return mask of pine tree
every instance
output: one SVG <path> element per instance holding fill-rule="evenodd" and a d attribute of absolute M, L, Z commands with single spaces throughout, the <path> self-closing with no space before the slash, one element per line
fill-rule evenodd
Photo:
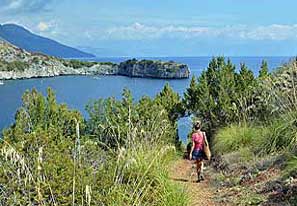
<path fill-rule="evenodd" d="M 243 94 L 247 91 L 252 89 L 252 88 L 255 84 L 256 83 L 254 75 L 252 71 L 248 69 L 248 68 L 245 64 L 241 64 L 240 67 L 240 71 L 237 80 L 237 92 Z"/>
<path fill-rule="evenodd" d="M 239 123 L 244 122 L 244 123 L 250 118 L 251 118 L 252 109 L 254 104 L 254 96 L 256 84 L 256 80 L 252 71 L 248 69 L 246 65 L 245 64 L 241 64 L 241 66 L 239 74 L 237 80 L 237 92 L 238 96 L 236 104 L 237 106 L 237 113 L 238 121 Z"/>
<path fill-rule="evenodd" d="M 178 93 L 177 93 L 172 89 L 168 83 L 166 83 L 164 87 L 160 93 L 155 97 L 156 102 L 164 107 L 166 111 L 168 111 L 169 117 L 174 123 L 180 115 L 184 113 L 184 111 L 182 105 L 181 99 Z"/>
<path fill-rule="evenodd" d="M 197 100 L 198 96 L 197 91 L 197 83 L 196 78 L 194 75 L 191 80 L 189 88 L 187 88 L 185 93 L 184 94 L 183 102 L 184 106 L 186 109 L 188 113 L 192 112 L 197 110 Z"/>
<path fill-rule="evenodd" d="M 216 120 L 216 116 L 215 112 L 216 104 L 214 99 L 210 92 L 208 83 L 207 79 L 207 75 L 206 72 L 202 72 L 201 76 L 198 79 L 197 94 L 196 98 L 197 104 L 197 110 L 192 112 L 198 117 L 198 118 L 203 119 L 205 123 L 211 127 L 215 124 Z"/>
<path fill-rule="evenodd" d="M 219 101 L 218 100 L 217 97 L 219 96 L 220 80 L 220 71 L 225 64 L 225 60 L 224 57 L 216 57 L 218 58 L 213 58 L 210 62 L 206 71 L 206 76 L 207 82 L 211 96 L 213 97 L 215 102 Z"/>
<path fill-rule="evenodd" d="M 225 122 L 227 123 L 233 121 L 234 117 L 233 113 L 233 102 L 235 102 L 237 97 L 235 90 L 236 89 L 235 76 L 235 67 L 231 62 L 229 58 L 226 64 L 221 68 L 220 73 L 220 89 L 218 99 L 219 112 L 220 113 L 216 114 L 220 116 L 220 120 L 221 122 Z"/>
<path fill-rule="evenodd" d="M 267 61 L 263 60 L 262 63 L 262 64 L 260 68 L 259 74 L 259 78 L 264 78 L 268 76 L 269 74 L 268 69 L 268 65 Z"/>

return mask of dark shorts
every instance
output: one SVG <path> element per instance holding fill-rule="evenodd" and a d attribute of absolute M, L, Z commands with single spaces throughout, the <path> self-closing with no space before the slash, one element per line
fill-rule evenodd
<path fill-rule="evenodd" d="M 192 153 L 192 160 L 196 160 L 203 159 L 204 158 L 204 154 L 203 150 L 194 150 Z"/>

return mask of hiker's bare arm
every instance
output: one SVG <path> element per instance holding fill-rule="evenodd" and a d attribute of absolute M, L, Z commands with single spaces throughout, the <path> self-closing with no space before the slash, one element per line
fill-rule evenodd
<path fill-rule="evenodd" d="M 192 141 L 192 145 L 191 150 L 189 156 L 190 161 L 192 158 L 192 153 L 194 149 L 195 145 L 195 143 L 196 142 Z"/>
<path fill-rule="evenodd" d="M 208 142 L 206 135 L 206 134 L 207 133 L 203 132 L 204 133 L 204 137 L 205 139 L 206 145 L 209 145 Z"/>

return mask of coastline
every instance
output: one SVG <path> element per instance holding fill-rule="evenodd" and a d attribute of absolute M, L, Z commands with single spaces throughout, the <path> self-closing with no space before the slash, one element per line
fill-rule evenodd
<path fill-rule="evenodd" d="M 148 76 L 144 77 L 136 76 L 131 76 L 119 74 L 83 74 L 63 74 L 48 76 L 36 76 L 28 77 L 10 78 L 5 78 L 7 79 L 1 78 L 1 70 L 0 72 L 0 81 L 4 82 L 7 81 L 22 80 L 35 79 L 52 78 L 66 76 L 88 76 L 92 77 L 109 76 L 116 76 L 125 77 L 133 79 L 148 79 L 165 80 L 182 80 L 189 79 L 189 77 L 178 78 L 174 78 L 170 77 L 171 78 L 161 77 L 153 77 Z"/>
<path fill-rule="evenodd" d="M 48 78 L 58 76 L 80 75 L 109 76 L 109 75 L 126 76 L 132 78 L 139 78 L 162 79 L 188 79 L 190 75 L 190 70 L 186 64 L 181 64 L 173 62 L 166 62 L 146 60 L 136 61 L 138 60 L 129 60 L 125 62 L 122 62 L 119 64 L 100 62 L 86 62 L 75 60 L 70 60 L 58 59 L 54 58 L 52 59 L 48 59 L 44 62 L 40 64 L 40 63 L 29 62 L 27 68 L 20 68 L 10 71 L 5 70 L 0 71 L 0 80 L 15 80 L 20 79 L 43 78 Z"/>
<path fill-rule="evenodd" d="M 182 79 L 189 78 L 190 74 L 190 70 L 186 64 L 177 63 L 172 61 L 144 60 L 130 59 L 117 64 L 110 62 L 98 62 L 84 61 L 73 59 L 63 59 L 39 53 L 34 53 L 26 51 L 6 42 L 0 41 L 0 80 L 28 79 L 33 78 L 38 78 L 59 76 L 66 75 L 118 75 L 131 77 L 146 78 L 169 79 Z"/>

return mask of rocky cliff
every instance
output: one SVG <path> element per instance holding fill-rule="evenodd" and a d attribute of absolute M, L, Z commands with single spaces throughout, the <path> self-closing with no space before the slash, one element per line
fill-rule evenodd
<path fill-rule="evenodd" d="M 151 61 L 147 60 L 138 61 L 134 59 L 119 64 L 94 62 L 85 62 L 77 60 L 66 60 L 37 53 L 31 53 L 0 40 L 0 79 L 18 79 L 42 77 L 49 77 L 63 75 L 123 75 L 133 77 L 165 78 L 175 78 L 177 79 L 189 77 L 189 70 L 187 65 L 170 62 Z"/>
<path fill-rule="evenodd" d="M 190 74 L 188 66 L 184 64 L 181 64 L 173 62 L 166 62 L 147 60 L 143 60 L 139 61 L 135 59 L 133 59 L 120 63 L 119 68 L 119 74 L 122 75 L 133 77 L 146 77 L 153 78 L 172 79 L 176 79 L 189 78 L 189 74 Z"/>

